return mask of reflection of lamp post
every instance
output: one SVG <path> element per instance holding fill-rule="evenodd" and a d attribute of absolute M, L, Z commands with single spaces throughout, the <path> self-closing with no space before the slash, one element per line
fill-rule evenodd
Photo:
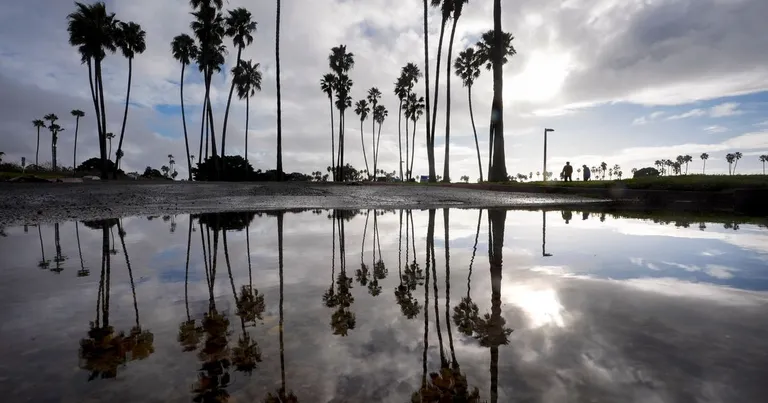
<path fill-rule="evenodd" d="M 544 257 L 548 257 L 552 256 L 552 254 L 546 253 L 546 210 L 542 210 L 543 221 L 542 222 L 542 256 Z"/>
<path fill-rule="evenodd" d="M 544 172 L 544 181 L 548 180 L 547 179 L 547 166 L 546 168 L 547 162 L 547 136 L 548 132 L 554 132 L 554 129 L 549 128 L 545 128 L 544 131 L 544 160 L 543 164 Z"/>

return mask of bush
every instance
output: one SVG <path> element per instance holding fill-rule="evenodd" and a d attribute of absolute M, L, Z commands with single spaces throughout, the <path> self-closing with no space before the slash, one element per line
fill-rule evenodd
<path fill-rule="evenodd" d="M 656 177 L 660 176 L 660 172 L 656 169 L 652 167 L 647 167 L 636 171 L 634 174 L 633 178 Z"/>
<path fill-rule="evenodd" d="M 83 171 L 88 172 L 99 171 L 100 173 L 101 167 L 101 158 L 95 157 L 87 160 L 80 164 L 76 169 L 76 171 Z M 114 170 L 115 166 L 114 162 L 108 159 L 106 162 L 108 172 L 112 172 Z"/>
<path fill-rule="evenodd" d="M 241 156 L 236 155 L 222 157 L 214 156 L 207 158 L 203 163 L 198 163 L 196 167 L 192 169 L 195 181 L 246 181 L 251 180 L 254 176 L 254 171 L 250 163 Z M 221 168 L 221 172 L 217 171 Z"/>

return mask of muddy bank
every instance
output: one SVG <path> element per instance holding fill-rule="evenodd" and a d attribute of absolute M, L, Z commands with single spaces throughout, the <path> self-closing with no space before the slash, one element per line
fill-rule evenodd
<path fill-rule="evenodd" d="M 29 223 L 106 218 L 133 215 L 150 215 L 247 210 L 314 208 L 404 208 L 423 209 L 449 206 L 462 208 L 506 207 L 547 205 L 552 206 L 580 205 L 584 203 L 601 203 L 599 200 L 570 195 L 551 195 L 428 186 L 394 185 L 390 186 L 367 186 L 355 184 L 283 183 L 219 183 L 118 181 L 112 182 L 13 184 L 0 182 L 0 224 L 5 226 Z"/>

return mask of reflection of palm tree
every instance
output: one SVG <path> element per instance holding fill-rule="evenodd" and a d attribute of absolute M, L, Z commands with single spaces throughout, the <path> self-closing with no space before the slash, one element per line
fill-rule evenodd
<path fill-rule="evenodd" d="M 60 238 L 59 223 L 54 223 L 55 233 L 55 246 L 56 254 L 54 258 L 54 262 L 56 263 L 56 267 L 50 270 L 59 273 L 64 270 L 63 269 L 60 264 L 67 260 L 67 257 L 63 255 L 60 242 Z"/>
<path fill-rule="evenodd" d="M 338 222 L 339 250 L 341 270 L 336 280 L 336 286 L 337 288 L 331 297 L 325 298 L 326 306 L 331 307 L 335 307 L 338 309 L 332 314 L 331 321 L 331 325 L 335 335 L 347 336 L 349 330 L 355 329 L 356 319 L 354 313 L 349 309 L 355 298 L 351 295 L 352 283 L 352 278 L 346 275 L 345 226 L 345 213 L 341 211 L 334 211 L 333 216 Z"/>
<path fill-rule="evenodd" d="M 374 260 L 373 265 L 373 277 L 371 282 L 369 283 L 368 288 L 369 293 L 373 296 L 378 296 L 381 292 L 382 288 L 379 284 L 379 280 L 385 279 L 388 273 L 388 272 L 381 256 L 381 249 L 379 232 L 378 227 L 377 213 L 374 209 L 374 232 L 373 243 L 374 241 L 373 256 Z M 378 258 L 376 253 L 378 249 Z"/>
<path fill-rule="evenodd" d="M 50 261 L 45 259 L 44 250 L 44 244 L 42 236 L 41 228 L 41 224 L 37 224 L 39 236 L 41 249 L 41 259 L 39 263 L 38 262 L 38 267 L 42 269 L 48 269 L 50 265 Z"/>
<path fill-rule="evenodd" d="M 486 314 L 482 319 L 478 320 L 477 329 L 477 338 L 480 342 L 481 346 L 490 347 L 491 353 L 491 362 L 490 366 L 491 378 L 491 403 L 498 402 L 498 346 L 508 344 L 508 337 L 513 331 L 504 327 L 505 321 L 501 314 L 501 304 L 502 254 L 504 238 L 504 228 L 506 217 L 506 210 L 489 210 L 489 255 L 492 289 L 492 304 L 491 315 Z"/>
<path fill-rule="evenodd" d="M 437 279 L 436 262 L 434 246 L 435 209 L 430 209 L 427 233 L 427 272 L 431 263 L 432 268 L 433 282 L 434 298 L 435 324 L 437 331 L 440 356 L 441 368 L 447 368 L 448 364 L 443 347 L 442 332 L 441 330 L 438 303 L 439 298 L 438 293 Z"/>
<path fill-rule="evenodd" d="M 269 393 L 264 400 L 267 403 L 298 403 L 298 399 L 292 391 L 287 391 L 286 386 L 284 346 L 284 311 L 283 307 L 284 293 L 283 258 L 283 213 L 279 213 L 277 217 L 278 223 L 278 234 L 279 278 L 279 291 L 280 295 L 279 300 L 279 340 L 280 354 L 281 376 L 281 386 L 275 394 Z"/>
<path fill-rule="evenodd" d="M 133 278 L 131 265 L 125 243 L 125 238 L 126 232 L 124 231 L 120 220 L 117 220 L 118 232 L 126 262 L 127 269 L 128 269 L 131 286 L 135 316 L 135 326 L 131 329 L 128 341 L 132 359 L 142 359 L 146 358 L 154 352 L 153 341 L 153 334 L 147 330 L 142 330 L 140 323 L 138 307 L 135 288 L 135 284 Z"/>
<path fill-rule="evenodd" d="M 423 285 L 424 279 L 423 271 L 420 268 L 414 257 L 413 263 L 409 263 L 410 239 L 409 227 L 413 227 L 409 223 L 409 216 L 412 224 L 412 212 L 406 211 L 406 256 L 405 269 L 400 278 L 400 283 L 395 290 L 395 294 L 397 302 L 401 307 L 401 311 L 406 318 L 411 319 L 415 318 L 420 312 L 421 308 L 418 302 L 413 296 L 413 292 L 418 286 Z"/>
<path fill-rule="evenodd" d="M 76 220 L 75 222 L 76 230 L 76 239 L 78 246 L 78 251 L 81 265 L 81 269 L 77 272 L 77 276 L 80 277 L 84 277 L 89 275 L 90 274 L 89 270 L 85 268 L 83 259 L 81 246 L 79 234 L 79 224 Z"/>
<path fill-rule="evenodd" d="M 361 255 L 360 253 L 361 268 L 356 271 L 355 276 L 357 282 L 362 286 L 367 286 L 369 279 L 369 270 L 368 266 L 364 262 L 364 253 L 367 230 L 369 220 L 370 210 L 366 211 L 366 217 L 361 245 Z M 375 255 L 375 235 L 374 237 L 374 257 Z"/>
<path fill-rule="evenodd" d="M 189 219 L 188 240 L 187 247 L 185 269 L 185 287 L 184 291 L 185 297 L 186 320 L 180 324 L 177 339 L 185 352 L 195 351 L 198 346 L 202 332 L 202 328 L 197 326 L 196 320 L 192 320 L 189 309 L 188 289 L 189 275 L 189 267 L 191 240 L 193 221 L 192 217 L 190 215 Z M 205 252 L 204 246 L 203 251 Z"/>
<path fill-rule="evenodd" d="M 471 336 L 474 328 L 474 324 L 479 318 L 479 310 L 477 305 L 471 300 L 471 279 L 473 263 L 476 255 L 477 247 L 479 236 L 480 226 L 482 219 L 482 210 L 479 210 L 478 220 L 472 256 L 470 262 L 467 280 L 467 295 L 462 300 L 457 307 L 454 308 L 454 312 L 453 319 L 459 331 L 466 336 Z"/>
<path fill-rule="evenodd" d="M 444 224 L 445 254 L 445 272 L 446 277 L 445 282 L 446 286 L 445 315 L 446 326 L 448 331 L 449 345 L 451 356 L 453 369 L 458 369 L 458 364 L 455 353 L 450 320 L 450 267 L 449 263 L 450 257 L 450 250 L 449 245 L 450 241 L 449 230 L 450 223 L 449 216 L 449 212 L 448 208 L 444 208 L 443 211 Z"/>

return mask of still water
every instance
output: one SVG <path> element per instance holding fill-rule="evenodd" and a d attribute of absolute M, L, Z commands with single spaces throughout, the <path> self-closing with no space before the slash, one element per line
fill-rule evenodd
<path fill-rule="evenodd" d="M 128 218 L 9 228 L 0 231 L 0 387 L 4 402 L 299 402 L 765 402 L 768 398 L 768 231 L 763 226 L 733 223 L 661 222 L 577 211 L 451 210 L 425 211 L 328 211 L 231 213 Z"/>

